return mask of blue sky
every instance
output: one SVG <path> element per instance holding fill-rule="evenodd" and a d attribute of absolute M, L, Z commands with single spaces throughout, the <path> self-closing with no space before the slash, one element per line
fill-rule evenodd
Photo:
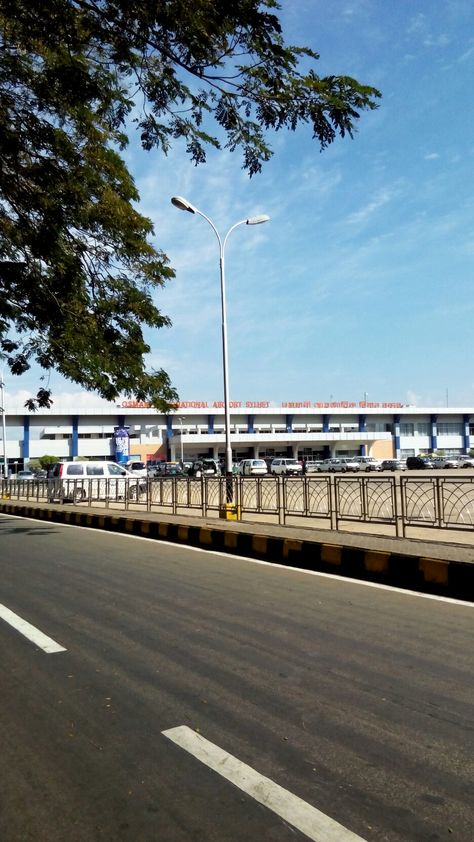
<path fill-rule="evenodd" d="M 145 334 L 152 350 L 148 364 L 167 369 L 182 400 L 222 400 L 222 367 L 218 246 L 214 233 L 204 219 L 179 211 L 170 204 L 171 195 L 182 195 L 211 218 L 223 236 L 236 221 L 265 212 L 272 220 L 261 226 L 237 228 L 229 238 L 226 253 L 230 394 L 232 400 L 304 401 L 352 400 L 397 401 L 424 406 L 474 406 L 474 369 L 472 365 L 474 228 L 473 222 L 474 118 L 474 8 L 470 0 L 399 0 L 282 0 L 281 18 L 287 42 L 309 46 L 320 53 L 319 74 L 347 74 L 382 90 L 379 110 L 362 115 L 355 139 L 338 140 L 321 154 L 308 128 L 273 136 L 274 157 L 259 176 L 249 179 L 242 169 L 240 153 L 209 152 L 207 165 L 196 168 L 187 160 L 184 147 L 177 145 L 166 159 L 156 152 L 145 153 L 133 139 L 125 155 L 141 192 L 140 210 L 155 222 L 155 243 L 167 253 L 177 275 L 157 299 L 160 308 L 172 318 L 173 328 Z M 15 403 L 36 389 L 37 381 L 29 375 L 7 380 L 7 393 Z M 79 389 L 53 373 L 49 381 L 57 399 L 75 394 Z M 99 404 L 92 394 L 75 401 Z"/>

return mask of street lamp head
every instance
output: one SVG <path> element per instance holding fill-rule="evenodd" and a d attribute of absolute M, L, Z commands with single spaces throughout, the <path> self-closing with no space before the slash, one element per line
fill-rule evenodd
<path fill-rule="evenodd" d="M 194 207 L 189 201 L 182 197 L 178 196 L 171 197 L 171 203 L 179 209 L 187 211 L 191 213 L 195 213 L 197 211 Z"/>
<path fill-rule="evenodd" d="M 246 220 L 246 224 L 249 225 L 255 225 L 264 223 L 270 220 L 269 216 L 265 214 L 264 214 L 249 218 Z"/>

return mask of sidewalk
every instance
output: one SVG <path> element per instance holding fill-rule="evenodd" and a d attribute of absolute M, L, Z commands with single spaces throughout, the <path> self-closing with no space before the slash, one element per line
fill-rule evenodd
<path fill-rule="evenodd" d="M 0 500 L 0 513 L 105 530 L 195 546 L 200 548 L 255 558 L 289 566 L 393 585 L 402 588 L 449 596 L 474 602 L 474 547 L 462 544 L 385 537 L 352 532 L 248 522 L 244 523 L 185 515 L 140 511 L 119 512 L 113 509 Z"/>

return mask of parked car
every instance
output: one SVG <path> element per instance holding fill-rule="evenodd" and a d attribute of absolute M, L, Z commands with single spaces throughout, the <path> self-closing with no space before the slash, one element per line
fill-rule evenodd
<path fill-rule="evenodd" d="M 459 467 L 464 468 L 474 468 L 474 457 L 467 455 L 462 454 L 458 457 Z"/>
<path fill-rule="evenodd" d="M 51 475 L 54 481 L 50 483 L 49 496 L 51 502 L 60 501 L 65 502 L 69 501 L 78 502 L 89 498 L 94 499 L 138 499 L 141 493 L 146 493 L 147 485 L 144 479 L 135 477 L 130 471 L 114 462 L 100 461 L 79 461 L 56 463 L 51 470 Z"/>
<path fill-rule="evenodd" d="M 452 469 L 460 467 L 459 460 L 455 457 L 436 457 L 432 460 L 434 468 L 443 469 Z"/>
<path fill-rule="evenodd" d="M 402 470 L 402 471 L 407 469 L 407 465 L 406 461 L 399 459 L 394 458 L 390 459 L 383 460 L 381 466 L 380 470 L 383 471 L 389 470 L 392 471 Z"/>
<path fill-rule="evenodd" d="M 30 470 L 25 469 L 19 471 L 11 478 L 23 481 L 30 481 L 36 479 L 35 474 Z"/>
<path fill-rule="evenodd" d="M 155 478 L 163 476 L 175 476 L 183 474 L 183 470 L 179 462 L 167 462 L 163 461 L 156 464 L 153 475 Z"/>
<path fill-rule="evenodd" d="M 367 456 L 357 456 L 353 457 L 353 461 L 358 463 L 361 471 L 369 472 L 376 471 L 380 471 L 382 460 Z"/>
<path fill-rule="evenodd" d="M 194 462 L 192 467 L 188 473 L 196 477 L 207 476 L 219 476 L 221 472 L 220 466 L 216 459 L 210 458 L 204 458 Z"/>
<path fill-rule="evenodd" d="M 323 464 L 323 460 L 311 460 L 306 462 L 304 466 L 304 473 L 308 474 L 320 472 L 323 468 L 322 469 Z"/>
<path fill-rule="evenodd" d="M 141 461 L 129 461 L 123 466 L 135 476 L 142 477 L 148 477 L 148 471 L 146 463 Z"/>
<path fill-rule="evenodd" d="M 302 475 L 303 471 L 303 466 L 296 458 L 274 458 L 271 464 L 270 472 L 274 475 Z"/>
<path fill-rule="evenodd" d="M 265 476 L 268 472 L 267 466 L 265 460 L 261 459 L 243 459 L 239 465 L 239 474 L 246 476 Z"/>
<path fill-rule="evenodd" d="M 37 469 L 39 470 L 35 470 L 34 474 L 36 479 L 46 479 L 48 475 L 48 474 L 47 470 L 43 469 Z"/>
<path fill-rule="evenodd" d="M 428 457 L 418 456 L 411 456 L 406 458 L 406 467 L 409 469 L 414 469 L 421 470 L 435 467 L 432 459 Z"/>
<path fill-rule="evenodd" d="M 358 472 L 360 468 L 359 464 L 349 457 L 334 457 L 323 461 L 321 468 L 324 471 L 328 471 L 333 473 L 338 472 L 346 473 L 347 472 Z"/>

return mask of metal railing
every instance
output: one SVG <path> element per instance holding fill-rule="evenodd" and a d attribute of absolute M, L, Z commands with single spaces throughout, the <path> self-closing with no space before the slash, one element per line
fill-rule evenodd
<path fill-rule="evenodd" d="M 239 517 L 245 521 L 259 515 L 283 525 L 303 521 L 316 521 L 336 530 L 346 523 L 382 524 L 389 527 L 394 535 L 405 537 L 409 528 L 474 531 L 474 476 L 348 476 L 312 475 L 303 477 L 232 477 L 233 499 Z M 224 477 L 174 477 L 150 479 L 95 478 L 72 480 L 32 480 L 2 479 L 0 485 L 2 498 L 41 502 L 59 502 L 90 506 L 100 504 L 119 509 L 167 510 L 176 515 L 191 512 L 205 516 L 216 515 L 226 503 L 228 478 Z"/>

